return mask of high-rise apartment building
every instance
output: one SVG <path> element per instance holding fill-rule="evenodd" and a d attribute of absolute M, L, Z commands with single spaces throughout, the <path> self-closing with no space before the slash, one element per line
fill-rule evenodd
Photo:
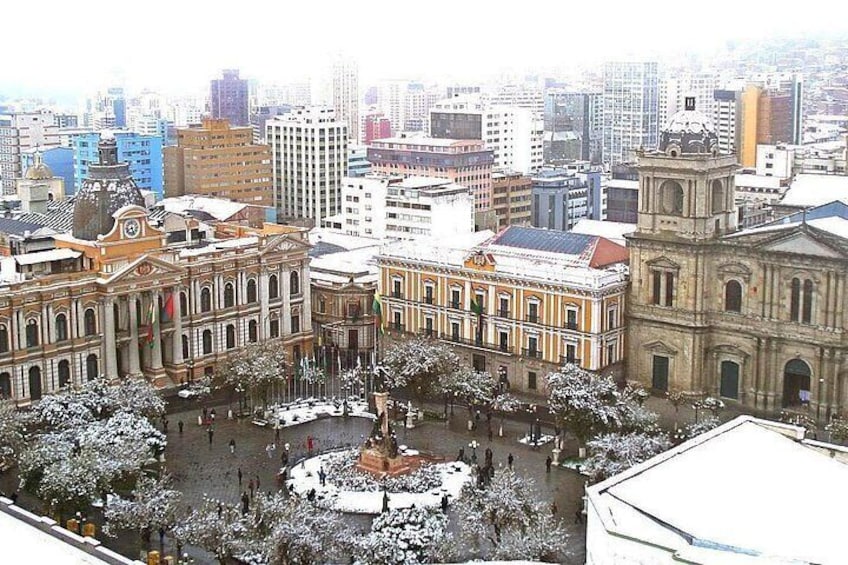
<path fill-rule="evenodd" d="M 392 130 L 390 121 L 381 113 L 372 114 L 366 115 L 364 119 L 364 144 L 369 145 L 373 140 L 387 138 L 392 136 Z"/>
<path fill-rule="evenodd" d="M 535 227 L 568 231 L 582 218 L 601 219 L 600 191 L 601 192 L 600 172 L 576 173 L 564 168 L 545 167 L 532 177 L 532 195 L 531 224 Z"/>
<path fill-rule="evenodd" d="M 45 149 L 60 146 L 58 128 L 54 122 L 54 115 L 48 111 L 26 113 L 0 114 L 0 182 L 3 194 L 15 194 L 15 179 L 22 177 L 21 154 L 29 150 L 38 148 Z"/>
<path fill-rule="evenodd" d="M 755 167 L 757 144 L 775 145 L 784 143 L 801 144 L 803 131 L 802 120 L 802 83 L 798 77 L 793 77 L 791 81 L 773 86 L 767 86 L 762 83 L 749 83 L 741 95 L 742 110 L 737 122 L 738 134 L 738 147 L 739 161 L 743 167 Z"/>
<path fill-rule="evenodd" d="M 500 86 L 496 91 L 486 96 L 487 102 L 492 105 L 498 105 L 521 108 L 529 110 L 538 116 L 542 114 L 544 110 L 544 98 L 542 90 L 537 87 L 520 84 L 509 84 Z"/>
<path fill-rule="evenodd" d="M 177 129 L 177 145 L 164 148 L 165 196 L 171 197 L 189 194 L 218 197 L 253 205 L 273 206 L 273 197 L 271 171 L 271 149 L 266 145 L 253 145 L 253 127 L 231 127 L 225 119 L 205 119 L 201 127 Z"/>
<path fill-rule="evenodd" d="M 398 137 L 375 140 L 368 149 L 368 160 L 372 165 L 373 172 L 405 176 L 422 176 L 446 179 L 469 188 L 474 196 L 476 211 L 489 210 L 491 206 L 493 152 L 478 139 L 461 140 L 437 138 L 431 138 L 423 137 Z"/>
<path fill-rule="evenodd" d="M 474 94 L 439 101 L 430 109 L 430 133 L 434 138 L 457 139 L 478 139 L 483 140 L 487 148 L 493 150 L 494 168 L 517 171 L 527 175 L 542 166 L 544 157 L 543 152 L 544 123 L 540 115 L 529 109 L 516 106 L 490 105 Z"/>
<path fill-rule="evenodd" d="M 633 160 L 635 149 L 656 147 L 658 140 L 658 79 L 656 62 L 607 62 L 604 67 L 604 95 L 603 160 L 605 164 L 612 165 Z"/>
<path fill-rule="evenodd" d="M 348 138 L 353 143 L 357 143 L 359 139 L 359 87 L 358 80 L 359 74 L 358 65 L 355 61 L 344 58 L 339 58 L 333 63 L 332 92 L 332 102 L 338 120 L 348 124 Z"/>
<path fill-rule="evenodd" d="M 121 162 L 126 162 L 138 188 L 144 190 L 152 191 L 158 200 L 163 197 L 163 182 L 162 139 L 157 136 L 146 136 L 133 132 L 121 131 L 113 133 L 117 148 L 117 159 Z M 89 132 L 73 136 L 75 190 L 79 191 L 82 186 L 83 181 L 89 177 L 89 168 L 91 164 L 98 165 L 100 158 L 98 147 L 101 135 L 97 132 Z"/>
<path fill-rule="evenodd" d="M 492 173 L 493 197 L 493 203 L 492 207 L 495 213 L 499 228 L 505 227 L 509 225 L 530 225 L 531 221 L 532 180 L 530 176 L 523 175 L 517 172 L 509 171 L 497 171 Z"/>
<path fill-rule="evenodd" d="M 718 152 L 727 154 L 736 152 L 738 147 L 738 138 L 737 121 L 740 110 L 741 100 L 741 91 L 729 89 L 718 89 L 714 91 L 713 114 L 713 124 L 718 140 Z"/>
<path fill-rule="evenodd" d="M 722 85 L 719 75 L 714 72 L 701 72 L 699 73 L 683 73 L 665 77 L 659 82 L 659 103 L 658 118 L 660 127 L 664 126 L 672 115 L 679 111 L 684 109 L 685 97 L 694 98 L 696 106 L 707 117 L 713 116 L 715 100 L 714 93 Z"/>
<path fill-rule="evenodd" d="M 576 159 L 599 163 L 601 158 L 602 126 L 602 97 L 601 93 L 549 91 L 545 98 L 543 155 L 546 162 L 558 159 Z"/>
<path fill-rule="evenodd" d="M 249 89 L 247 79 L 239 79 L 239 71 L 234 69 L 223 70 L 223 79 L 213 79 L 210 83 L 210 109 L 213 118 L 226 118 L 232 126 L 245 126 L 249 124 Z"/>
<path fill-rule="evenodd" d="M 266 125 L 268 142 L 272 150 L 272 170 L 274 202 L 278 217 L 287 219 L 302 218 L 311 220 L 319 226 L 321 219 L 338 213 L 341 205 L 341 191 L 342 179 L 347 175 L 348 157 L 348 140 L 347 125 L 336 118 L 334 109 L 325 107 L 296 108 L 288 114 L 269 120 Z"/>

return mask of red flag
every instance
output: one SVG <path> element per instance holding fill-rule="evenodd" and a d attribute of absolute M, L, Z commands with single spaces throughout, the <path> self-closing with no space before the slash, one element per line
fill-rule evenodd
<path fill-rule="evenodd" d="M 173 320 L 174 316 L 174 297 L 173 293 L 168 293 L 168 294 L 163 307 L 165 314 L 169 320 Z"/>

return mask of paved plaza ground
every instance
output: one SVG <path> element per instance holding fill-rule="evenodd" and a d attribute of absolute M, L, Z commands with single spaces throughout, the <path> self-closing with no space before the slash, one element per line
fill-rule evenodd
<path fill-rule="evenodd" d="M 213 439 L 210 445 L 206 428 L 197 424 L 202 405 L 192 401 L 190 410 L 168 414 L 169 426 L 166 467 L 177 480 L 178 488 L 184 492 L 186 504 L 198 504 L 205 495 L 235 504 L 243 490 L 247 489 L 248 479 L 258 477 L 261 490 L 276 490 L 276 474 L 279 470 L 282 445 L 288 441 L 293 456 L 297 458 L 306 454 L 306 437 L 312 435 L 317 450 L 360 444 L 373 426 L 370 420 L 359 418 L 330 418 L 280 430 L 280 440 L 270 459 L 265 448 L 276 439 L 274 430 L 257 426 L 246 420 L 227 420 L 227 405 L 217 405 Z M 550 474 L 546 473 L 545 460 L 550 453 L 550 445 L 537 451 L 518 443 L 517 439 L 528 431 L 526 425 L 508 421 L 504 425 L 504 438 L 497 437 L 497 426 L 492 442 L 488 441 L 485 418 L 477 431 L 467 431 L 467 410 L 457 408 L 454 415 L 448 422 L 426 421 L 411 430 L 396 427 L 399 443 L 454 459 L 462 446 L 471 457 L 472 450 L 467 446 L 472 439 L 478 441 L 478 458 L 482 461 L 485 448 L 491 447 L 496 467 L 506 466 L 509 452 L 513 453 L 516 472 L 534 481 L 541 497 L 548 503 L 555 501 L 561 518 L 569 530 L 574 553 L 566 563 L 584 563 L 585 530 L 583 525 L 574 524 L 574 513 L 582 504 L 584 481 L 580 475 L 568 470 L 553 468 Z M 370 517 L 358 516 L 349 519 L 353 527 L 369 528 Z M 240 466 L 243 473 L 243 485 L 239 488 L 237 472 Z M 228 445 L 231 438 L 236 442 L 235 454 L 231 454 Z M 178 434 L 178 423 L 181 419 L 184 423 L 184 433 Z M 166 541 L 166 552 L 171 549 Z"/>

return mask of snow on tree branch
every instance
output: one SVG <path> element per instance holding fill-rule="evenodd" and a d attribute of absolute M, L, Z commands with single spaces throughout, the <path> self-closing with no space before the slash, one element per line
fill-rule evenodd
<path fill-rule="evenodd" d="M 585 468 L 592 477 L 593 482 L 597 482 L 624 471 L 629 468 L 671 448 L 671 443 L 667 435 L 657 434 L 633 433 L 622 434 L 618 433 L 611 433 L 602 435 L 588 442 L 587 446 L 589 454 Z"/>
<path fill-rule="evenodd" d="M 412 508 L 393 509 L 378 516 L 372 524 L 372 530 L 368 535 L 358 538 L 354 552 L 355 562 L 361 565 L 416 565 L 424 563 L 438 562 L 432 559 L 440 544 L 444 543 L 447 529 L 447 516 L 441 512 L 433 509 L 410 507 Z"/>

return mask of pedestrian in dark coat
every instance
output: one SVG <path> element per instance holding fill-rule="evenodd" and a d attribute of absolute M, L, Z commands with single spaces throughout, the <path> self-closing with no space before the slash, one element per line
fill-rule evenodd
<path fill-rule="evenodd" d="M 209 445 L 211 446 L 213 439 L 214 431 L 212 427 L 211 426 L 207 429 Z"/>
<path fill-rule="evenodd" d="M 549 456 L 548 456 L 545 463 L 546 465 L 546 472 L 549 473 L 550 473 L 552 464 L 552 458 Z"/>
<path fill-rule="evenodd" d="M 447 513 L 448 508 L 449 504 L 449 500 L 447 494 L 443 494 L 443 496 L 441 500 L 441 506 L 443 513 Z"/>
<path fill-rule="evenodd" d="M 250 497 L 252 500 L 255 487 L 255 485 L 253 480 L 251 477 L 248 484 L 248 488 L 250 492 Z"/>
<path fill-rule="evenodd" d="M 240 467 L 238 467 L 238 471 L 237 472 L 239 486 L 241 489 L 243 477 L 243 473 Z"/>
<path fill-rule="evenodd" d="M 512 469 L 514 460 L 513 454 L 509 453 L 508 458 L 508 466 L 511 470 Z"/>
<path fill-rule="evenodd" d="M 247 492 L 243 492 L 243 494 L 241 498 L 242 504 L 242 514 L 245 515 L 248 513 L 249 509 L 249 504 L 250 500 L 248 496 Z"/>
<path fill-rule="evenodd" d="M 183 432 L 184 424 L 182 420 L 179 420 L 178 423 L 179 433 L 182 434 Z"/>

